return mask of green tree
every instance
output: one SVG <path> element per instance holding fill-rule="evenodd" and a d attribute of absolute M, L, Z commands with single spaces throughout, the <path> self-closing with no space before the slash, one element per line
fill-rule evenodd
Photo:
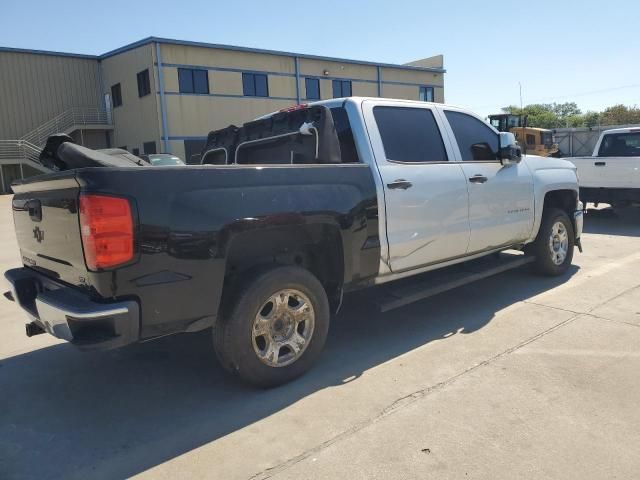
<path fill-rule="evenodd" d="M 635 107 L 630 107 L 621 104 L 606 108 L 601 115 L 601 124 L 606 125 L 619 125 L 640 123 L 640 108 Z"/>

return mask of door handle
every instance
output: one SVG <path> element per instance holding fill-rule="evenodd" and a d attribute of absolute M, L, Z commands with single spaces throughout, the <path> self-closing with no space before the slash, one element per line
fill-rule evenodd
<path fill-rule="evenodd" d="M 606 164 L 606 162 L 598 161 L 600 162 L 595 162 L 594 165 L 597 166 L 605 166 Z"/>
<path fill-rule="evenodd" d="M 477 174 L 469 178 L 469 181 L 472 183 L 484 183 L 489 179 L 485 176 L 480 174 Z"/>
<path fill-rule="evenodd" d="M 397 179 L 392 182 L 387 184 L 388 189 L 400 189 L 405 190 L 411 187 L 412 183 L 411 182 L 404 179 Z"/>

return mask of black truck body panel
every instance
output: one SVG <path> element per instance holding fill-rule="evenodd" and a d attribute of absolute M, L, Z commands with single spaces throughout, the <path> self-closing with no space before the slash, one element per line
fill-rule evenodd
<path fill-rule="evenodd" d="M 141 168 L 85 168 L 31 178 L 14 185 L 14 215 L 23 264 L 41 274 L 82 291 L 94 301 L 104 302 L 134 299 L 140 306 L 140 338 L 203 328 L 212 324 L 219 310 L 225 279 L 230 273 L 229 256 L 240 258 L 253 255 L 268 243 L 282 245 L 286 251 L 276 252 L 266 250 L 273 260 L 295 247 L 330 242 L 333 253 L 340 256 L 340 288 L 348 289 L 369 283 L 378 272 L 380 258 L 376 189 L 369 165 L 361 164 L 244 166 L 237 165 Z M 134 216 L 136 256 L 131 263 L 107 271 L 91 272 L 85 267 L 78 225 L 78 198 L 81 193 L 105 194 L 129 198 Z M 38 213 L 27 207 L 40 203 L 42 219 L 37 219 Z"/>

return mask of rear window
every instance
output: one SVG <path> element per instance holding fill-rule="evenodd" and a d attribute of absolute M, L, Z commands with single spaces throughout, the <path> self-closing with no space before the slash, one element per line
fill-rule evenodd
<path fill-rule="evenodd" d="M 448 160 L 441 134 L 437 125 L 432 111 L 428 109 L 378 106 L 373 109 L 374 115 L 381 137 L 387 159 L 402 162 L 425 162 L 444 161 Z"/>
<path fill-rule="evenodd" d="M 354 140 L 353 134 L 347 113 L 344 107 L 330 108 L 340 146 L 341 154 L 341 163 L 358 163 L 359 159 Z"/>
<path fill-rule="evenodd" d="M 626 157 L 627 156 L 640 156 L 640 131 L 637 132 L 606 134 L 603 139 L 597 156 L 607 157 L 618 156 Z"/>

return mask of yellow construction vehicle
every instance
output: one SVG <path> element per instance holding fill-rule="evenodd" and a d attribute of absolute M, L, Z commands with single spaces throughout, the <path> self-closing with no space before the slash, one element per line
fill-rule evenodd
<path fill-rule="evenodd" d="M 523 153 L 542 156 L 555 156 L 559 154 L 559 149 L 557 144 L 553 140 L 553 134 L 551 130 L 527 126 L 527 115 L 506 114 L 499 114 L 489 115 L 489 123 L 500 132 L 510 132 L 514 134 L 518 143 L 521 148 Z"/>

